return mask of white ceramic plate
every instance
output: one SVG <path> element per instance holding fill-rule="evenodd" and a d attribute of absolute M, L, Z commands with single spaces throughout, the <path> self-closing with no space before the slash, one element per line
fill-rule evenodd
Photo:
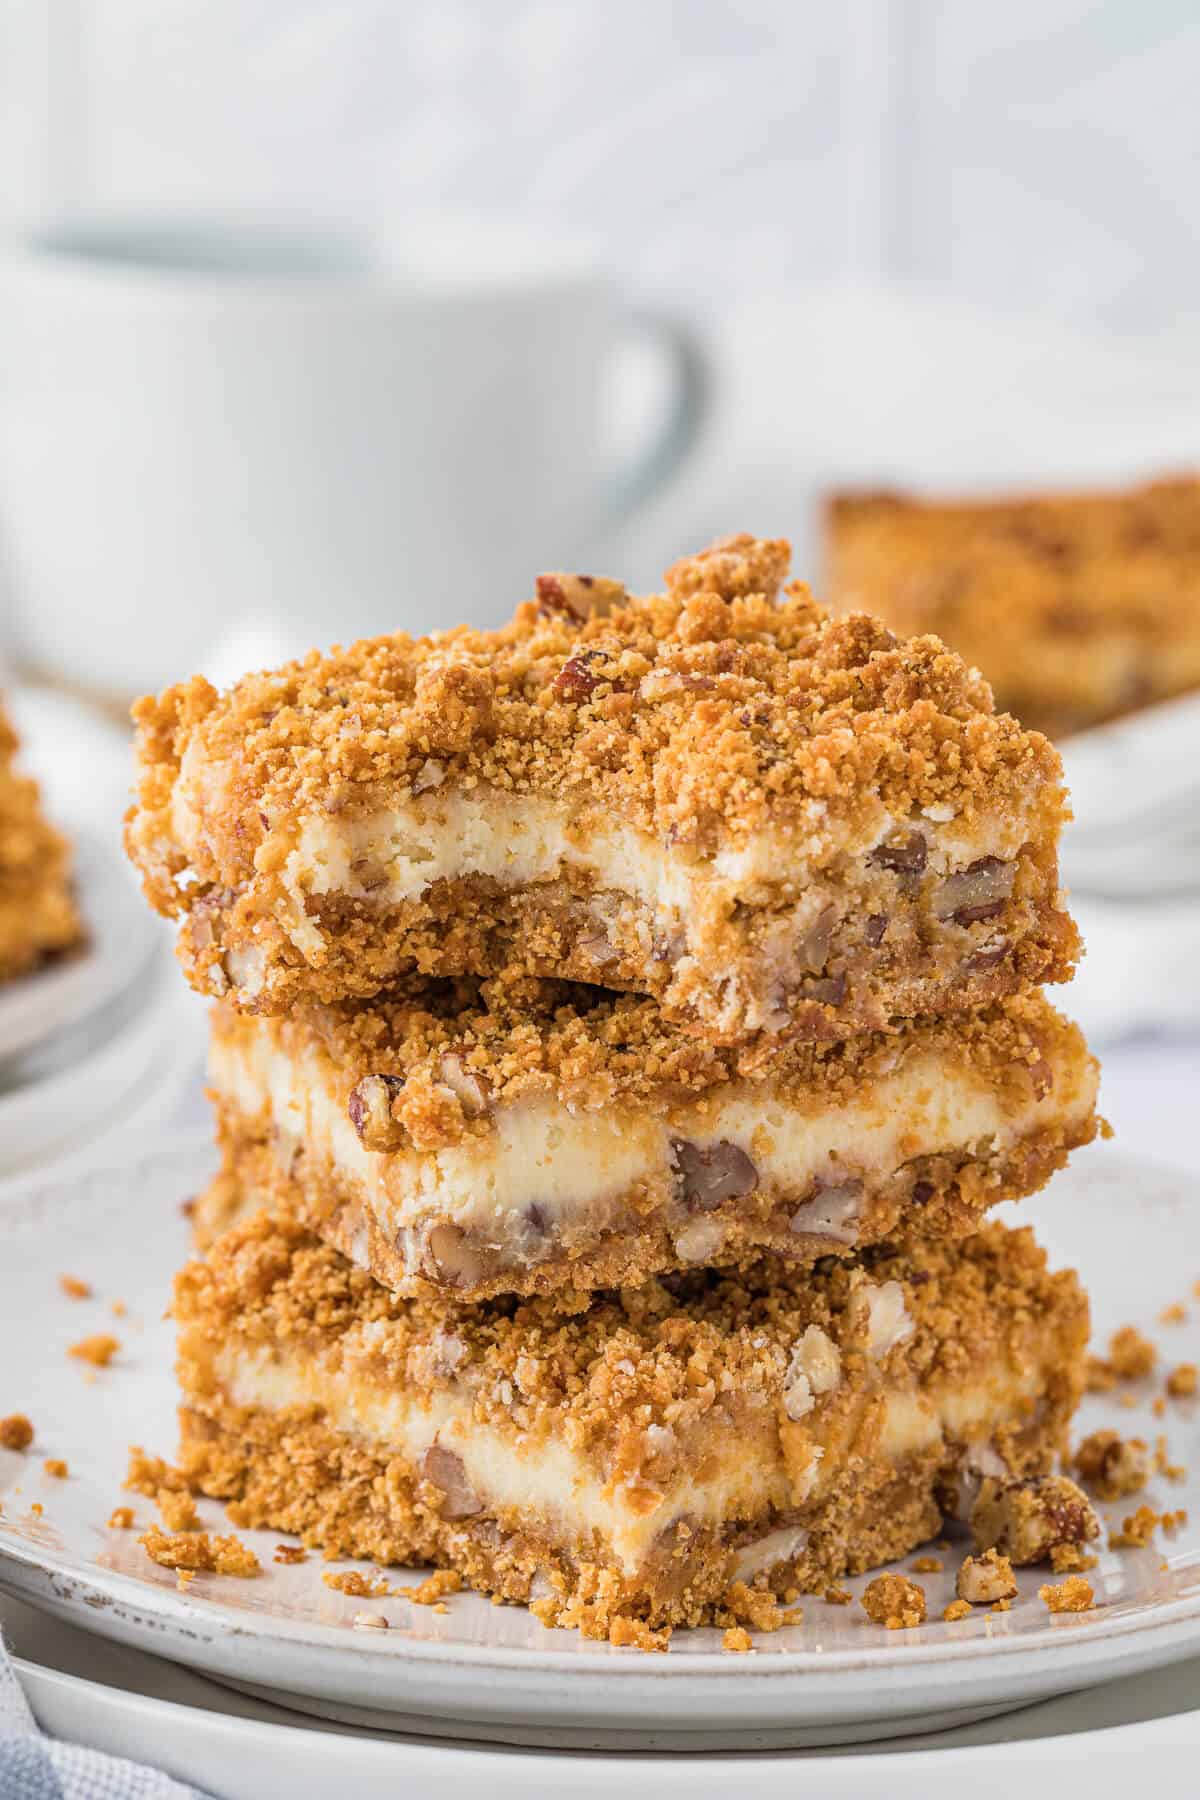
<path fill-rule="evenodd" d="M 975 1800 L 994 1795 L 1009 1800 L 1017 1786 L 1038 1793 L 1059 1791 L 1087 1756 L 1089 1795 L 1126 1794 L 1136 1785 L 1152 1785 L 1156 1800 L 1195 1799 L 1196 1662 L 1038 1704 L 1024 1711 L 946 1732 L 839 1751 L 775 1751 L 746 1762 L 738 1753 L 669 1759 L 653 1754 L 530 1751 L 368 1731 L 308 1720 L 224 1688 L 180 1666 L 109 1643 L 6 1598 L 0 1613 L 25 1693 L 44 1732 L 159 1768 L 225 1800 L 254 1800 L 285 1792 L 291 1800 L 327 1800 L 330 1793 L 352 1793 L 355 1800 L 396 1800 L 397 1795 L 459 1792 L 502 1800 L 609 1800 L 616 1790 L 629 1800 L 660 1800 L 686 1792 L 690 1800 L 726 1800 L 752 1776 L 755 1800 L 793 1800 L 797 1792 L 819 1792 L 825 1800 L 887 1800 L 919 1790 L 926 1800 L 959 1800 L 967 1784 Z"/>
<path fill-rule="evenodd" d="M 118 846 L 90 834 L 76 833 L 74 837 L 76 893 L 90 940 L 83 950 L 0 987 L 0 1085 L 12 1081 L 11 1063 L 49 1041 L 82 1027 L 125 994 L 145 970 L 164 937 L 146 908 L 138 902 L 135 882 Z"/>
<path fill-rule="evenodd" d="M 0 1411 L 27 1410 L 38 1428 L 36 1454 L 0 1453 L 0 1584 L 37 1605 L 127 1644 L 153 1649 L 222 1679 L 336 1717 L 417 1732 L 578 1747 L 763 1748 L 924 1731 L 1155 1667 L 1200 1650 L 1200 1529 L 1196 1524 L 1146 1552 L 1103 1553 L 1091 1578 L 1101 1603 L 1092 1614 L 1051 1619 L 1035 1593 L 1046 1572 L 1025 1571 L 1011 1612 L 941 1623 L 957 1555 L 942 1576 L 924 1576 L 934 1622 L 915 1633 L 883 1633 L 860 1610 L 807 1601 L 803 1625 L 763 1638 L 752 1656 L 724 1655 L 715 1632 L 676 1633 L 669 1656 L 646 1656 L 547 1632 L 521 1608 L 494 1608 L 478 1596 L 456 1596 L 445 1615 L 391 1600 L 387 1634 L 356 1631 L 350 1622 L 360 1603 L 323 1587 L 319 1557 L 289 1568 L 270 1561 L 277 1534 L 242 1534 L 260 1553 L 266 1573 L 255 1581 L 202 1577 L 183 1595 L 168 1572 L 149 1563 L 132 1533 L 108 1530 L 131 1441 L 169 1454 L 174 1440 L 170 1332 L 162 1317 L 172 1272 L 187 1252 L 179 1202 L 203 1180 L 208 1160 L 194 1151 L 155 1154 L 111 1172 L 31 1190 L 0 1209 Z M 1156 1325 L 1163 1306 L 1188 1297 L 1200 1270 L 1200 1220 L 1192 1180 L 1129 1163 L 1102 1149 L 1087 1153 L 1022 1215 L 1034 1217 L 1055 1260 L 1077 1262 L 1092 1289 L 1101 1332 L 1129 1319 L 1155 1332 L 1169 1361 L 1200 1360 L 1198 1325 Z M 1200 1523 L 1200 1443 L 1194 1402 L 1174 1403 L 1161 1423 L 1150 1414 L 1151 1383 L 1136 1410 L 1124 1411 L 1109 1397 L 1088 1401 L 1080 1428 L 1106 1420 L 1147 1437 L 1166 1430 L 1174 1460 L 1198 1469 L 1185 1485 L 1153 1484 L 1145 1497 L 1160 1508 L 1188 1507 Z M 111 1368 L 94 1375 L 64 1354 L 75 1337 L 112 1326 L 124 1344 Z M 74 1303 L 59 1294 L 56 1277 L 66 1270 L 94 1283 L 96 1298 Z M 44 1455 L 66 1457 L 71 1479 L 57 1482 L 40 1472 Z M 129 1316 L 112 1325 L 111 1300 L 125 1301 Z"/>

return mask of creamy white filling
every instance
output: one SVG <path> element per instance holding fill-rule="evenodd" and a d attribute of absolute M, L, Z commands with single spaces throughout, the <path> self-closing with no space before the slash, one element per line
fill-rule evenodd
<path fill-rule="evenodd" d="M 546 1230 L 565 1230 L 623 1196 L 637 1183 L 676 1183 L 672 1140 L 683 1138 L 705 1148 L 726 1140 L 746 1150 L 763 1182 L 785 1195 L 803 1196 L 814 1180 L 881 1179 L 918 1155 L 1002 1151 L 1069 1106 L 1071 1097 L 1060 1092 L 1019 1105 L 1005 1099 L 949 1050 L 913 1052 L 843 1105 L 801 1109 L 768 1084 L 738 1085 L 664 1115 L 619 1106 L 577 1113 L 550 1099 L 496 1107 L 489 1132 L 433 1152 L 365 1150 L 347 1113 L 347 1097 L 327 1060 L 313 1046 L 290 1057 L 272 1044 L 268 1027 L 245 1022 L 234 1037 L 214 1037 L 208 1066 L 212 1086 L 251 1121 L 267 1108 L 285 1146 L 301 1142 L 362 1202 L 384 1232 L 392 1235 L 432 1220 L 448 1220 L 498 1246 L 517 1248 L 529 1239 L 529 1207 L 537 1206 Z M 848 1216 L 838 1234 L 853 1243 L 854 1219 Z M 1090 1097 L 1077 1096 L 1080 1113 Z"/>
<path fill-rule="evenodd" d="M 655 835 L 561 796 L 515 795 L 484 787 L 469 790 L 440 785 L 402 805 L 359 816 L 316 814 L 304 819 L 283 863 L 282 882 L 291 903 L 279 921 L 304 956 L 320 955 L 325 935 L 305 910 L 307 897 L 346 896 L 384 905 L 419 899 L 435 881 L 479 875 L 513 887 L 552 880 L 572 870 L 590 877 L 597 887 L 631 895 L 666 929 L 689 926 L 711 904 L 760 903 L 788 882 L 796 897 L 795 929 L 802 934 L 827 902 L 820 885 L 820 871 L 835 856 L 864 856 L 898 827 L 880 803 L 866 809 L 851 828 L 837 820 L 813 841 L 824 811 L 821 802 L 809 802 L 804 858 L 787 831 L 760 830 L 749 841 L 700 859 L 668 847 Z M 925 823 L 931 871 L 949 871 L 988 854 L 1010 859 L 1030 834 L 1030 814 L 1020 812 L 973 821 L 969 835 L 931 808 Z M 172 803 L 173 830 L 184 851 L 193 853 L 203 836 L 203 817 L 225 794 L 220 764 L 213 768 L 186 755 Z"/>
<path fill-rule="evenodd" d="M 604 1482 L 596 1470 L 553 1435 L 530 1436 L 474 1421 L 470 1393 L 451 1389 L 405 1394 L 314 1365 L 301 1368 L 264 1350 L 250 1353 L 236 1343 L 217 1351 L 214 1374 L 233 1405 L 275 1411 L 294 1406 L 321 1405 L 333 1429 L 382 1445 L 417 1465 L 435 1442 L 460 1458 L 467 1483 L 487 1512 L 514 1511 L 558 1527 L 566 1543 L 594 1530 L 626 1572 L 633 1575 L 644 1565 L 661 1533 L 683 1514 L 712 1529 L 760 1513 L 765 1505 L 815 1504 L 840 1473 L 838 1458 L 822 1457 L 818 1432 L 814 1444 L 817 1455 L 801 1493 L 790 1487 L 781 1456 L 766 1468 L 731 1431 L 728 1454 L 699 1481 L 685 1473 L 647 1510 L 644 1485 L 632 1496 L 622 1485 Z M 1037 1369 L 1027 1366 L 1020 1374 L 1000 1367 L 972 1385 L 934 1396 L 910 1392 L 888 1393 L 879 1452 L 894 1463 L 937 1444 L 944 1435 L 978 1439 L 1010 1420 L 1041 1385 Z M 804 1533 L 794 1526 L 741 1548 L 736 1572 L 756 1572 L 802 1548 Z M 369 1329 L 360 1348 L 370 1349 Z"/>

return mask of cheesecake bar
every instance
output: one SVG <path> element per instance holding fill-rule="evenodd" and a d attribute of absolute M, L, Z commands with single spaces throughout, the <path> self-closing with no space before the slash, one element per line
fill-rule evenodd
<path fill-rule="evenodd" d="M 1065 808 L 1058 756 L 1045 739 L 994 713 L 988 686 L 933 637 L 902 641 L 866 616 L 833 622 L 799 585 L 782 591 L 789 546 L 738 537 L 674 566 L 663 595 L 635 599 L 613 580 L 550 574 L 503 628 L 380 638 L 245 678 L 222 696 L 202 677 L 137 704 L 141 780 L 126 839 L 152 904 L 181 921 L 180 955 L 193 986 L 261 1013 L 376 994 L 403 974 L 547 974 L 653 995 L 671 1018 L 718 1042 L 790 1034 L 834 1040 L 923 1013 L 961 1012 L 1017 990 L 1069 977 L 1078 945 L 1058 884 L 1057 843 Z"/>
<path fill-rule="evenodd" d="M 926 1020 L 836 1044 L 787 1039 L 763 1062 L 750 1053 L 708 1044 L 667 1023 L 653 1000 L 544 980 L 409 983 L 384 999 L 262 1018 L 219 1002 L 212 1020 L 209 1072 L 225 1166 L 195 1216 L 204 1242 L 229 1221 L 231 1209 L 271 1204 L 290 1213 L 398 1293 L 469 1297 L 619 1285 L 692 1264 L 737 1264 L 769 1250 L 801 1265 L 831 1253 L 842 1256 L 900 1230 L 955 1237 L 975 1229 L 986 1206 L 1036 1190 L 1096 1128 L 1097 1069 L 1080 1034 L 1038 994 L 1011 999 L 959 1020 Z"/>
<path fill-rule="evenodd" d="M 1116 492 L 956 502 L 928 502 L 886 494 L 838 495 L 826 515 L 826 592 L 835 610 L 868 609 L 901 633 L 935 632 L 981 670 L 994 687 L 997 703 L 1031 725 L 1059 737 L 1200 686 L 1200 478 L 1156 482 Z"/>
<path fill-rule="evenodd" d="M 234 1524 L 296 1532 L 311 1546 L 388 1563 L 434 1564 L 505 1600 L 542 1599 L 542 1616 L 605 1637 L 630 1618 L 653 1627 L 718 1620 L 734 1593 L 809 1591 L 903 1554 L 938 1530 L 946 1509 L 969 1510 L 983 1478 L 1030 1476 L 1051 1468 L 1082 1390 L 1089 1310 L 1074 1272 L 1050 1273 L 1030 1234 L 990 1224 L 965 1242 L 869 1250 L 851 1262 L 829 1259 L 798 1275 L 774 1265 L 731 1278 L 706 1270 L 594 1296 L 565 1311 L 546 1298 L 465 1305 L 397 1297 L 289 1219 L 261 1212 L 237 1225 L 176 1279 L 183 1473 L 196 1491 L 226 1500 Z"/>
<path fill-rule="evenodd" d="M 0 983 L 26 973 L 51 958 L 82 945 L 84 932 L 71 888 L 70 853 L 66 839 L 49 824 L 43 813 L 37 783 L 16 768 L 17 737 L 0 706 Z"/>

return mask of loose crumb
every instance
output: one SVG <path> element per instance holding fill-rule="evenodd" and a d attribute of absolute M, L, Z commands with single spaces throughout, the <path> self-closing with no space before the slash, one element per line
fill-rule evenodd
<path fill-rule="evenodd" d="M 725 1630 L 722 1640 L 723 1650 L 734 1653 L 745 1653 L 753 1650 L 753 1643 L 749 1633 L 743 1627 L 735 1626 Z"/>
<path fill-rule="evenodd" d="M 377 1630 L 385 1630 L 389 1628 L 388 1621 L 384 1615 L 378 1612 L 360 1611 L 353 1615 L 352 1624 L 357 1628 Z"/>
<path fill-rule="evenodd" d="M 1151 1374 L 1157 1359 L 1155 1345 L 1132 1325 L 1126 1325 L 1115 1332 L 1110 1340 L 1108 1358 L 1089 1356 L 1087 1364 L 1087 1388 L 1093 1392 L 1109 1392 L 1118 1382 L 1134 1381 Z"/>
<path fill-rule="evenodd" d="M 1155 1397 L 1152 1402 L 1151 1409 L 1154 1416 L 1160 1419 L 1165 1416 L 1166 1408 L 1166 1402 L 1162 1395 Z"/>
<path fill-rule="evenodd" d="M 274 1562 L 278 1564 L 293 1565 L 305 1562 L 307 1558 L 307 1551 L 301 1546 L 280 1544 L 275 1547 L 273 1558 Z"/>
<path fill-rule="evenodd" d="M 1144 1488 L 1151 1472 L 1152 1461 L 1148 1445 L 1140 1438 L 1123 1439 L 1118 1431 L 1108 1428 L 1093 1432 L 1081 1442 L 1075 1454 L 1074 1465 L 1082 1479 L 1091 1486 L 1102 1500 L 1109 1501 L 1124 1497 Z"/>
<path fill-rule="evenodd" d="M 108 1521 L 108 1527 L 112 1529 L 128 1530 L 133 1528 L 135 1521 L 134 1509 L 126 1504 L 113 1509 Z"/>
<path fill-rule="evenodd" d="M 914 1628 L 923 1623 L 926 1617 L 926 1595 L 920 1585 L 908 1581 L 905 1577 L 894 1574 L 885 1574 L 875 1578 L 868 1586 L 861 1597 L 861 1603 L 871 1620 L 891 1630 Z"/>
<path fill-rule="evenodd" d="M 668 1651 L 671 1627 L 653 1630 L 643 1621 L 620 1616 L 611 1621 L 606 1640 L 615 1647 L 632 1647 L 648 1653 L 664 1653 Z M 545 1624 L 558 1622 L 545 1614 L 538 1612 L 538 1607 L 547 1604 L 541 1601 L 533 1609 Z"/>
<path fill-rule="evenodd" d="M 989 1610 L 994 1613 L 1002 1613 L 1011 1610 L 1012 1602 L 1011 1596 L 1004 1596 L 996 1601 L 991 1605 Z"/>
<path fill-rule="evenodd" d="M 118 1338 L 106 1333 L 96 1333 L 69 1347 L 68 1355 L 98 1367 L 108 1366 L 121 1346 Z"/>
<path fill-rule="evenodd" d="M 69 1472 L 67 1461 L 60 1458 L 50 1458 L 45 1460 L 43 1466 L 46 1474 L 56 1479 L 67 1479 Z"/>
<path fill-rule="evenodd" d="M 174 1535 L 166 1533 L 156 1526 L 152 1526 L 138 1541 L 153 1561 L 167 1568 L 248 1578 L 260 1574 L 261 1566 L 255 1553 L 234 1536 L 220 1537 L 202 1533 L 195 1535 Z"/>
<path fill-rule="evenodd" d="M 25 1415 L 17 1413 L 0 1419 L 0 1448 L 21 1452 L 28 1449 L 34 1438 L 34 1428 L 29 1418 Z"/>
<path fill-rule="evenodd" d="M 852 1603 L 853 1597 L 852 1592 L 836 1587 L 830 1587 L 825 1592 L 823 1596 L 826 1603 L 837 1606 L 844 1606 Z"/>
<path fill-rule="evenodd" d="M 975 1606 L 1010 1600 L 1018 1592 L 1010 1558 L 991 1547 L 978 1555 L 966 1557 L 958 1571 L 956 1579 L 956 1591 L 958 1598 Z"/>
<path fill-rule="evenodd" d="M 59 1274 L 59 1285 L 61 1290 L 67 1297 L 78 1300 L 89 1299 L 94 1291 L 88 1282 L 69 1274 Z"/>
<path fill-rule="evenodd" d="M 187 1569 L 181 1569 L 177 1575 L 176 1586 L 179 1591 L 186 1593 L 195 1578 L 195 1571 Z"/>
<path fill-rule="evenodd" d="M 1136 1409 L 1139 1403 L 1138 1397 L 1130 1392 L 1124 1391 L 1117 1395 L 1116 1402 L 1122 1409 L 1131 1411 Z"/>
<path fill-rule="evenodd" d="M 114 1317 L 120 1319 L 124 1319 L 127 1315 L 129 1309 L 123 1300 L 117 1299 L 111 1303 L 111 1311 Z"/>
<path fill-rule="evenodd" d="M 1183 1304 L 1176 1302 L 1165 1307 L 1159 1315 L 1159 1323 L 1166 1325 L 1184 1324 L 1188 1318 L 1188 1310 Z"/>
<path fill-rule="evenodd" d="M 971 1615 L 971 1606 L 966 1600 L 956 1599 L 947 1605 L 942 1614 L 943 1619 L 948 1622 L 955 1622 Z"/>
<path fill-rule="evenodd" d="M 934 1573 L 943 1571 L 944 1563 L 940 1558 L 927 1555 L 916 1558 L 911 1566 L 913 1573 Z"/>
<path fill-rule="evenodd" d="M 1087 1571 L 1097 1566 L 1098 1560 L 1096 1555 L 1084 1552 L 1079 1544 L 1060 1544 L 1053 1547 L 1050 1557 L 1052 1570 L 1058 1574 Z"/>
<path fill-rule="evenodd" d="M 354 1570 L 339 1572 L 325 1572 L 322 1576 L 323 1585 L 349 1596 L 368 1598 L 388 1598 L 395 1592 L 384 1577 L 368 1577 Z"/>
<path fill-rule="evenodd" d="M 1164 1512 L 1161 1517 L 1162 1529 L 1166 1535 L 1172 1537 L 1188 1523 L 1188 1513 L 1186 1509 L 1179 1509 L 1175 1511 Z"/>
<path fill-rule="evenodd" d="M 150 1497 L 158 1507 L 167 1531 L 180 1532 L 195 1530 L 199 1524 L 199 1517 L 184 1474 L 160 1457 L 148 1455 L 141 1446 L 130 1446 L 125 1488 Z"/>
<path fill-rule="evenodd" d="M 1198 1375 L 1197 1366 L 1192 1363 L 1181 1363 L 1170 1371 L 1166 1380 L 1167 1393 L 1173 1398 L 1188 1398 L 1196 1395 L 1198 1384 Z"/>
<path fill-rule="evenodd" d="M 417 1587 L 401 1587 L 394 1592 L 418 1605 L 434 1606 L 446 1596 L 458 1593 L 462 1588 L 462 1578 L 457 1572 L 450 1570 L 438 1570 Z"/>
<path fill-rule="evenodd" d="M 44 1510 L 43 1505 L 39 1502 L 33 1502 L 30 1509 L 32 1514 L 37 1517 L 42 1517 Z"/>
<path fill-rule="evenodd" d="M 1071 1575 L 1059 1586 L 1047 1584 L 1039 1588 L 1038 1595 L 1052 1614 L 1067 1613 L 1079 1613 L 1092 1609 L 1094 1602 L 1094 1592 L 1090 1583 L 1081 1576 Z"/>
<path fill-rule="evenodd" d="M 1162 1516 L 1148 1505 L 1141 1505 L 1136 1512 L 1124 1518 L 1120 1532 L 1110 1534 L 1109 1547 L 1113 1549 L 1126 1548 L 1146 1548 L 1151 1543 L 1154 1531 L 1162 1523 Z"/>

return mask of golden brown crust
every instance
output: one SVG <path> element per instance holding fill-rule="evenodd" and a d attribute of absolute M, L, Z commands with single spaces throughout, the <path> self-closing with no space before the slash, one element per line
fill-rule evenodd
<path fill-rule="evenodd" d="M 85 935 L 71 890 L 70 851 L 66 839 L 49 824 L 43 815 L 37 783 L 16 771 L 17 737 L 0 707 L 0 982 L 10 980 L 82 944 Z"/>
<path fill-rule="evenodd" d="M 826 587 L 834 610 L 868 608 L 899 632 L 935 632 L 983 671 L 995 689 L 997 704 L 1056 737 L 1200 685 L 1200 647 L 1195 598 L 1200 582 L 1200 480 L 1184 477 L 1110 493 L 1050 494 L 985 501 L 925 501 L 892 494 L 841 494 L 832 499 L 827 520 Z"/>

